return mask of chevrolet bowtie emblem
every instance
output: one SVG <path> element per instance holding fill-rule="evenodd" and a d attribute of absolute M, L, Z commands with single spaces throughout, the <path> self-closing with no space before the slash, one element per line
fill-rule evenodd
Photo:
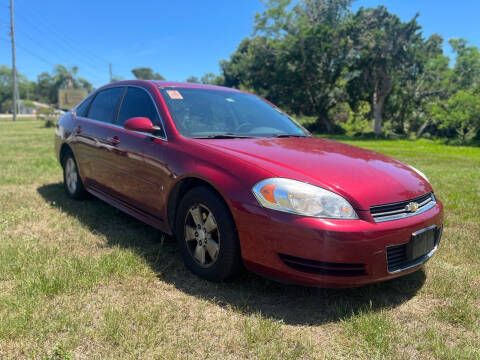
<path fill-rule="evenodd" d="M 419 207 L 419 204 L 415 202 L 411 202 L 407 204 L 405 208 L 406 210 L 407 211 L 413 213 L 417 211 Z"/>

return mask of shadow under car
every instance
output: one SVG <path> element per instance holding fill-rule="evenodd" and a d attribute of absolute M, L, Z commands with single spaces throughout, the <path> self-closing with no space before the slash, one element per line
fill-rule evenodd
<path fill-rule="evenodd" d="M 332 322 L 347 318 L 360 311 L 371 312 L 400 305 L 413 297 L 424 284 L 426 277 L 423 269 L 408 275 L 388 281 L 356 288 L 344 289 L 333 289 L 311 288 L 278 283 L 245 271 L 239 276 L 228 282 L 214 283 L 198 278 L 186 269 L 177 250 L 175 239 L 143 223 L 96 198 L 83 201 L 72 200 L 66 196 L 62 182 L 40 186 L 37 191 L 48 203 L 69 215 L 75 217 L 93 232 L 103 235 L 107 242 L 105 246 L 117 246 L 130 249 L 144 258 L 160 280 L 171 284 L 185 293 L 243 313 L 259 313 L 267 317 L 282 321 L 287 324 L 310 325 Z"/>

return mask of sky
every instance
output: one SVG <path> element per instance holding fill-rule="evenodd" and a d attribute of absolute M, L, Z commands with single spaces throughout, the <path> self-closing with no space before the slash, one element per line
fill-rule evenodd
<path fill-rule="evenodd" d="M 18 71 L 33 80 L 43 71 L 50 72 L 55 64 L 79 67 L 79 74 L 98 87 L 109 81 L 109 66 L 111 62 L 114 75 L 126 79 L 132 78 L 131 69 L 142 66 L 151 67 L 169 80 L 182 81 L 192 75 L 199 77 L 208 72 L 219 73 L 219 60 L 228 58 L 235 50 L 242 39 L 252 34 L 254 14 L 264 8 L 261 0 L 158 0 L 154 1 L 136 0 L 84 0 L 80 1 L 62 0 L 14 0 Z M 360 7 L 374 7 L 382 4 L 405 21 L 420 13 L 419 22 L 422 26 L 424 37 L 438 32 L 445 39 L 461 37 L 480 47 L 480 27 L 477 22 L 480 11 L 480 0 L 357 0 L 353 6 L 354 11 Z M 9 33 L 9 0 L 0 0 L 0 65 L 11 66 L 11 51 Z M 450 46 L 445 42 L 445 52 L 451 56 Z"/>

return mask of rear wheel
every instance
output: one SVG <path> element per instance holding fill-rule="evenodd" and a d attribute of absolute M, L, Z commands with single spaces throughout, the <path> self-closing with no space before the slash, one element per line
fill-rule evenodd
<path fill-rule="evenodd" d="M 63 165 L 64 187 L 66 192 L 69 197 L 77 200 L 84 199 L 87 195 L 87 193 L 83 186 L 83 184 L 78 171 L 78 167 L 75 159 L 71 151 L 68 151 L 65 155 L 63 159 Z"/>
<path fill-rule="evenodd" d="M 189 191 L 182 200 L 177 211 L 176 228 L 177 241 L 186 265 L 191 271 L 202 278 L 212 281 L 221 281 L 231 277 L 241 271 L 241 259 L 239 243 L 234 222 L 229 210 L 225 203 L 216 193 L 205 187 L 198 187 Z"/>

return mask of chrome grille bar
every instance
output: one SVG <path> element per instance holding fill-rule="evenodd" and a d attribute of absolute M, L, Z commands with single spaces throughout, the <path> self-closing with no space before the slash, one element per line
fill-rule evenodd
<path fill-rule="evenodd" d="M 435 206 L 436 202 L 435 198 L 433 193 L 429 193 L 415 199 L 389 204 L 374 206 L 370 207 L 370 212 L 375 222 L 381 222 L 395 220 L 409 217 L 417 215 L 422 213 L 430 209 Z M 416 210 L 414 211 L 409 210 L 408 207 L 412 203 L 416 203 Z"/>

